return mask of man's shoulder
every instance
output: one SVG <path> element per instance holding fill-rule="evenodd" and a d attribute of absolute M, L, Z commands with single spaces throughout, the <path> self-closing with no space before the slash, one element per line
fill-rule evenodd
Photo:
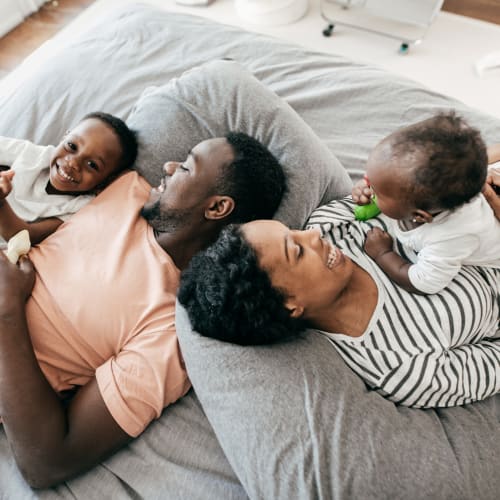
<path fill-rule="evenodd" d="M 120 185 L 127 186 L 136 185 L 140 188 L 150 191 L 151 187 L 145 179 L 137 172 L 133 170 L 125 170 L 109 185 L 107 189 L 117 185 L 122 186 Z"/>
<path fill-rule="evenodd" d="M 145 200 L 149 194 L 151 188 L 145 179 L 136 172 L 131 170 L 127 170 L 120 174 L 121 175 L 102 191 L 96 199 L 97 204 L 100 198 L 106 199 L 110 197 L 114 198 L 118 198 L 122 196 L 137 196 L 145 201 Z"/>

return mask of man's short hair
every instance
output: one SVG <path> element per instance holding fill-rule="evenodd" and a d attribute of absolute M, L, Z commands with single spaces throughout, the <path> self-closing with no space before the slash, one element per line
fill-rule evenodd
<path fill-rule="evenodd" d="M 223 166 L 215 189 L 218 194 L 231 196 L 236 201 L 234 210 L 230 216 L 230 222 L 239 223 L 257 219 L 267 219 L 273 217 L 279 205 L 286 190 L 286 178 L 282 167 L 278 161 L 266 147 L 257 140 L 241 132 L 230 132 L 225 136 L 234 151 L 234 160 L 230 163 Z"/>

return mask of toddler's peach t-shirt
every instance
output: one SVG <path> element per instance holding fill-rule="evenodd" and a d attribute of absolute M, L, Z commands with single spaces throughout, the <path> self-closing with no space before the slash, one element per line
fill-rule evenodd
<path fill-rule="evenodd" d="M 39 245 L 31 250 L 30 255 L 37 272 L 37 279 L 26 309 L 29 328 L 36 356 L 47 379 L 56 391 L 65 391 L 85 384 L 95 376 L 103 399 L 114 419 L 130 436 L 138 436 L 154 418 L 158 418 L 163 408 L 186 393 L 190 386 L 179 349 L 174 324 L 175 299 L 180 273 L 171 259 L 156 242 L 152 229 L 138 213 L 149 195 L 149 185 L 133 171 L 122 176 Z"/>

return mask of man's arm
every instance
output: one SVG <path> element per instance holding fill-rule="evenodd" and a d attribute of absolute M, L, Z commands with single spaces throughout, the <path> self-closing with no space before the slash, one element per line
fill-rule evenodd
<path fill-rule="evenodd" d="M 365 251 L 390 278 L 394 282 L 409 292 L 422 294 L 422 292 L 413 286 L 409 278 L 409 269 L 412 264 L 393 251 L 392 245 L 393 241 L 390 235 L 379 228 L 375 227 L 368 232 L 364 246 Z"/>
<path fill-rule="evenodd" d="M 38 488 L 51 486 L 88 469 L 130 441 L 131 437 L 120 428 L 109 412 L 102 398 L 95 378 L 79 390 L 68 406 L 64 405 L 46 380 L 35 357 L 26 323 L 25 304 L 34 282 L 34 270 L 29 260 L 23 259 L 18 267 L 12 264 L 1 254 L 0 262 L 0 410 L 6 434 L 21 472 L 32 487 Z"/>

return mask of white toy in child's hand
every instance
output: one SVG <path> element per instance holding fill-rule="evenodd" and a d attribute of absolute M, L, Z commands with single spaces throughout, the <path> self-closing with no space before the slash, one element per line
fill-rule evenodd
<path fill-rule="evenodd" d="M 27 255 L 31 247 L 29 233 L 25 228 L 19 232 L 9 239 L 7 247 L 6 255 L 11 263 L 16 264 L 19 258 L 24 255 Z"/>

